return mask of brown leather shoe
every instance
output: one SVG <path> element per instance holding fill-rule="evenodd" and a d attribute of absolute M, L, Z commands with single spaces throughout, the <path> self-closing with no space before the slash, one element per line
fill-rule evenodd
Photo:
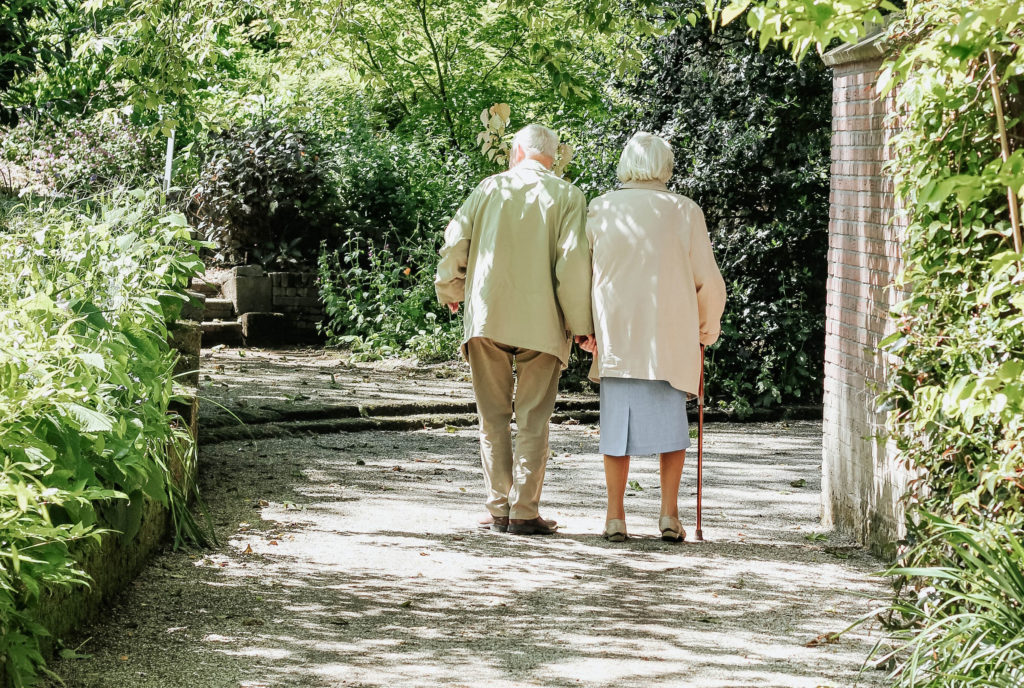
<path fill-rule="evenodd" d="M 489 528 L 492 530 L 499 532 L 507 532 L 509 523 L 508 517 L 497 517 L 489 514 L 479 520 L 478 522 L 481 528 Z"/>
<path fill-rule="evenodd" d="M 557 529 L 557 525 L 553 526 L 547 524 L 550 523 L 538 517 L 530 520 L 518 519 L 509 519 L 508 532 L 512 534 L 525 535 L 543 535 L 554 534 Z"/>

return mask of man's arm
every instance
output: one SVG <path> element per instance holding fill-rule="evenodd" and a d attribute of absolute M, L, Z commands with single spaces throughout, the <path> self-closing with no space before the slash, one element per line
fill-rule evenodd
<path fill-rule="evenodd" d="M 440 251 L 440 258 L 435 279 L 435 290 L 439 302 L 448 305 L 452 313 L 458 312 L 458 303 L 465 299 L 465 283 L 471 237 L 472 236 L 474 212 L 478 192 L 474 190 L 456 213 L 445 231 L 445 242 Z"/>
<path fill-rule="evenodd" d="M 586 203 L 584 194 L 573 186 L 563 217 L 557 244 L 557 254 L 555 264 L 556 295 L 565 318 L 566 326 L 572 334 L 585 336 L 594 334 L 591 291 L 592 275 L 591 253 L 585 230 L 586 220 Z"/>

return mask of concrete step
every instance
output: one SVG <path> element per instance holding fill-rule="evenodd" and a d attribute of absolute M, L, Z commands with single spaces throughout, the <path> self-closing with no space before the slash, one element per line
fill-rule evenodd
<path fill-rule="evenodd" d="M 190 286 L 190 290 L 198 292 L 208 297 L 219 297 L 221 294 L 221 284 L 217 282 L 209 281 L 200 276 L 193 278 Z"/>
<path fill-rule="evenodd" d="M 207 298 L 205 305 L 204 321 L 223 320 L 231 320 L 235 319 L 234 306 L 231 300 L 219 298 Z"/>
<path fill-rule="evenodd" d="M 242 326 L 240 322 L 228 320 L 215 322 L 207 321 L 202 323 L 202 344 L 204 348 L 208 348 L 220 344 L 231 346 L 241 346 L 243 339 Z"/>

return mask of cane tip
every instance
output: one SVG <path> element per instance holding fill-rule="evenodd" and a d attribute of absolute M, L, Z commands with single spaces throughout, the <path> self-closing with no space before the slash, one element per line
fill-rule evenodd
<path fill-rule="evenodd" d="M 703 542 L 704 540 L 703 533 L 702 535 L 702 530 L 696 530 L 695 533 L 695 540 L 699 542 Z"/>

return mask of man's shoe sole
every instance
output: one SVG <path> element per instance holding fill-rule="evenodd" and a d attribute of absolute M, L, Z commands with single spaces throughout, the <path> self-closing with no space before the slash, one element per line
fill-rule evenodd
<path fill-rule="evenodd" d="M 496 523 L 492 523 L 489 528 L 493 531 L 501 533 L 506 533 L 509 529 L 509 525 L 500 525 Z"/>
<path fill-rule="evenodd" d="M 533 525 L 519 524 L 511 524 L 507 527 L 510 534 L 523 535 L 548 535 L 557 533 L 557 528 L 551 528 Z"/>

